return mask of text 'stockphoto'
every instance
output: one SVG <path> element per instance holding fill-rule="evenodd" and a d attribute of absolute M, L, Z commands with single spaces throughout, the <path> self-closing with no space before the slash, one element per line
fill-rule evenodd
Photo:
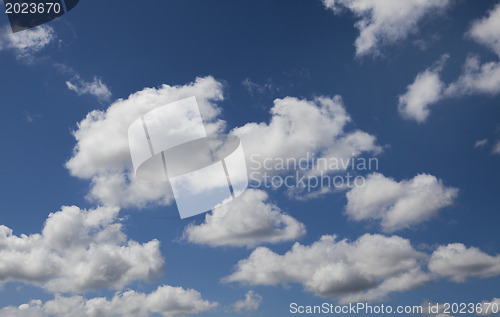
<path fill-rule="evenodd" d="M 249 1 L 215 0 L 165 1 L 3 0 L 0 22 L 0 92 L 2 97 L 0 187 L 0 317 L 108 317 L 333 316 L 500 317 L 500 25 L 500 0 L 468 1 L 440 0 L 297 0 Z"/>

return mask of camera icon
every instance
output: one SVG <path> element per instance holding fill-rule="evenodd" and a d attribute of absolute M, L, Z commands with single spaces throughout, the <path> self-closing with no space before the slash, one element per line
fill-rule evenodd
<path fill-rule="evenodd" d="M 231 201 L 243 193 L 248 188 L 248 178 L 245 157 L 240 139 L 233 135 L 207 135 L 195 97 L 186 98 L 155 109 L 135 120 L 129 127 L 128 134 L 129 146 L 135 174 L 139 179 L 156 182 L 169 182 L 171 186 L 180 215 L 182 219 L 206 212 Z"/>

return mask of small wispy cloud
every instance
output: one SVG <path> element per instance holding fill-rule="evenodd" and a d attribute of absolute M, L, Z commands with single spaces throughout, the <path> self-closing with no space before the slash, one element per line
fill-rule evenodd
<path fill-rule="evenodd" d="M 17 59 L 29 63 L 34 62 L 36 54 L 42 50 L 57 38 L 56 34 L 53 28 L 49 26 L 44 25 L 13 34 L 9 26 L 0 27 L 0 50 L 11 50 Z"/>
<path fill-rule="evenodd" d="M 37 119 L 41 117 L 41 115 L 39 114 L 35 114 L 27 111 L 23 111 L 23 114 L 25 119 L 28 123 L 32 123 Z"/>
<path fill-rule="evenodd" d="M 73 91 L 80 95 L 84 95 L 86 94 L 94 96 L 100 101 L 106 101 L 110 99 L 112 94 L 110 90 L 106 84 L 99 78 L 95 75 L 92 81 L 86 81 L 82 79 L 77 74 L 72 80 L 66 81 L 66 85 L 68 89 Z"/>
<path fill-rule="evenodd" d="M 485 139 L 477 140 L 474 145 L 475 149 L 476 148 L 484 147 L 488 142 L 488 140 L 486 137 Z"/>
<path fill-rule="evenodd" d="M 264 84 L 259 84 L 255 82 L 254 82 L 249 78 L 244 78 L 246 79 L 242 81 L 242 85 L 243 85 L 250 95 L 262 94 L 266 92 L 267 91 L 271 91 L 275 88 L 273 84 L 272 85 L 272 80 L 270 79 Z"/>

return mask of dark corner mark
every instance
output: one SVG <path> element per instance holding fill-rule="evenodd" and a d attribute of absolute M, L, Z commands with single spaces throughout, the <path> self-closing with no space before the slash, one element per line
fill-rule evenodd
<path fill-rule="evenodd" d="M 61 16 L 73 9 L 78 4 L 80 0 L 19 0 L 3 0 L 5 7 L 5 11 L 8 16 L 11 27 L 14 33 L 35 27 L 41 25 Z"/>

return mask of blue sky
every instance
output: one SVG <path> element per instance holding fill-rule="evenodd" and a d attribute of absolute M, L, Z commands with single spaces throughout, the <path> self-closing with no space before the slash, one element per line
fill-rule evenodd
<path fill-rule="evenodd" d="M 363 301 L 393 305 L 419 305 L 425 302 L 499 302 L 500 262 L 499 225 L 500 98 L 500 4 L 496 1 L 415 1 L 384 3 L 370 0 L 280 1 L 109 1 L 101 3 L 81 2 L 73 11 L 39 28 L 12 34 L 6 15 L 0 15 L 1 115 L 0 220 L 0 316 L 169 316 L 198 314 L 202 316 L 288 316 L 291 301 L 306 305 Z M 251 188 L 239 198 L 207 214 L 181 220 L 170 190 L 138 181 L 133 175 L 127 143 L 127 127 L 135 118 L 159 106 L 190 96 L 215 113 L 206 124 L 241 137 L 249 168 L 249 157 L 299 159 L 309 153 L 326 158 L 377 158 L 380 168 L 355 172 L 367 182 L 363 187 L 306 191 L 299 188 Z M 272 176 L 295 175 L 295 171 L 271 171 Z M 345 175 L 346 171 L 325 171 L 327 176 Z"/>

